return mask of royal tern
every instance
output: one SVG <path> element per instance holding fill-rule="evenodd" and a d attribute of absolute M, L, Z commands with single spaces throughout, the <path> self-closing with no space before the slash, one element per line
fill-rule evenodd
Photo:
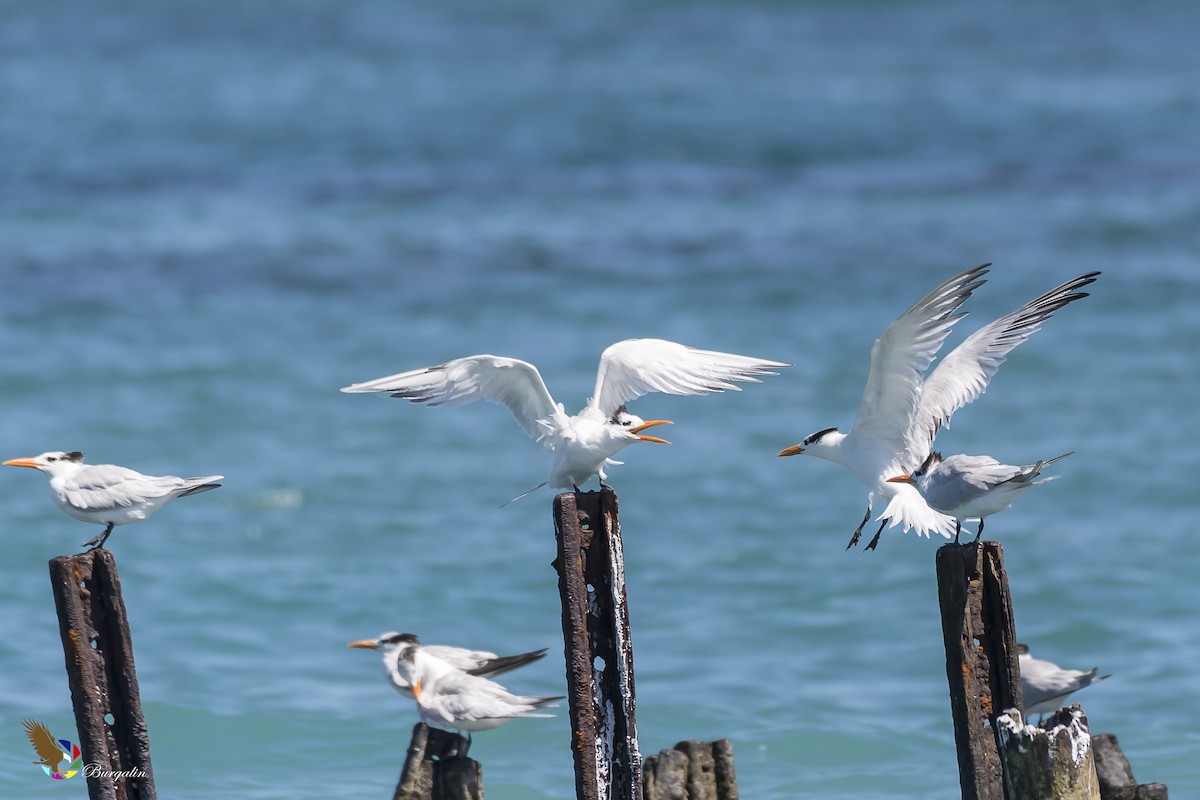
<path fill-rule="evenodd" d="M 433 406 L 456 406 L 482 399 L 506 406 L 526 433 L 553 453 L 548 485 L 558 488 L 576 488 L 596 474 L 603 484 L 606 464 L 620 464 L 610 457 L 637 441 L 669 443 L 662 439 L 642 434 L 647 428 L 670 423 L 665 420 L 645 421 L 627 412 L 624 404 L 653 391 L 689 396 L 740 389 L 736 382 L 761 382 L 758 377 L 776 375 L 772 370 L 792 365 L 733 354 L 695 349 L 660 339 L 629 339 L 609 346 L 601 356 L 594 391 L 581 413 L 569 417 L 563 405 L 554 401 L 536 367 L 518 359 L 488 355 L 475 355 L 346 387 L 340 391 L 351 393 L 386 392 L 395 397 Z"/>
<path fill-rule="evenodd" d="M 1026 644 L 1018 644 L 1018 657 L 1025 716 L 1049 713 L 1061 707 L 1067 696 L 1078 690 L 1107 679 L 1110 675 L 1097 677 L 1098 669 L 1094 667 L 1088 672 L 1063 668 L 1052 662 L 1033 658 Z"/>
<path fill-rule="evenodd" d="M 514 695 L 494 681 L 461 670 L 441 659 L 424 651 L 415 635 L 392 633 L 375 640 L 362 640 L 350 643 L 348 647 L 384 650 L 384 662 L 390 679 L 394 675 L 410 687 L 417 704 L 421 721 L 438 729 L 468 733 L 468 750 L 471 733 L 498 727 L 517 717 L 552 717 L 552 714 L 536 713 L 563 697 L 539 697 Z"/>
<path fill-rule="evenodd" d="M 213 482 L 224 478 L 218 475 L 196 478 L 182 478 L 174 476 L 148 476 L 127 468 L 111 464 L 93 465 L 84 464 L 82 452 L 51 451 L 34 457 L 4 461 L 4 465 L 37 469 L 49 475 L 51 492 L 57 505 L 70 516 L 83 521 L 106 526 L 104 532 L 82 545 L 96 549 L 102 547 L 115 526 L 134 523 L 147 519 L 172 500 L 217 488 L 221 485 Z"/>
<path fill-rule="evenodd" d="M 988 263 L 961 272 L 942 283 L 891 324 L 873 345 L 866 388 L 851 430 L 843 434 L 837 427 L 816 431 L 798 444 L 778 452 L 779 457 L 806 454 L 843 465 L 869 489 L 867 510 L 846 548 L 855 545 L 875 506 L 887 499 L 886 509 L 879 515 L 880 527 L 866 549 L 874 549 L 887 522 L 928 537 L 934 531 L 949 539 L 954 520 L 930 508 L 914 487 L 886 480 L 921 464 L 930 452 L 935 435 L 941 427 L 948 427 L 952 414 L 981 395 L 1009 352 L 1030 337 L 1056 310 L 1088 295 L 1078 290 L 1094 282 L 1100 272 L 1090 272 L 1065 283 L 976 331 L 945 357 L 926 377 L 926 372 L 954 324 L 967 314 L 957 310 L 984 281 Z"/>
<path fill-rule="evenodd" d="M 890 483 L 904 483 L 915 487 L 929 506 L 955 519 L 955 544 L 959 544 L 962 522 L 978 518 L 979 526 L 974 542 L 979 542 L 986 517 L 1007 509 L 1020 495 L 1036 486 L 1058 478 L 1054 475 L 1034 481 L 1044 467 L 1072 454 L 1068 453 L 1031 465 L 1017 466 L 1003 464 L 988 456 L 954 455 L 943 459 L 940 453 L 932 451 L 919 468 L 910 474 L 903 474 L 886 479 Z"/>
<path fill-rule="evenodd" d="M 421 647 L 423 653 L 437 658 L 462 672 L 482 677 L 488 677 L 505 673 L 539 660 L 547 653 L 546 648 L 511 656 L 499 656 L 492 652 L 442 645 L 425 645 Z M 388 679 L 397 690 L 410 698 L 414 696 L 411 685 L 400 671 L 397 663 L 401 647 L 410 642 L 411 635 L 395 632 L 388 632 L 373 640 L 362 640 L 350 643 L 348 647 L 376 649 L 381 651 L 383 666 Z"/>

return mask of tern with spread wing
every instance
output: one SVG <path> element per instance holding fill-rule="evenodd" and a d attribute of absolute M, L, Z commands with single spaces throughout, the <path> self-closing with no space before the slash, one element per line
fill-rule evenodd
<path fill-rule="evenodd" d="M 96 549 L 103 547 L 114 526 L 130 524 L 147 519 L 168 503 L 178 498 L 200 493 L 219 487 L 222 476 L 183 478 L 172 476 L 149 476 L 121 466 L 107 464 L 97 465 L 84 464 L 82 452 L 51 451 L 34 457 L 5 460 L 4 465 L 37 469 L 49 475 L 51 492 L 56 503 L 69 516 L 87 522 L 106 526 L 104 532 L 82 545 Z"/>
<path fill-rule="evenodd" d="M 1068 453 L 1031 465 L 1017 466 L 1003 464 L 988 456 L 954 455 L 944 459 L 939 452 L 932 451 L 916 471 L 888 478 L 888 483 L 904 483 L 915 487 L 929 506 L 955 520 L 955 544 L 959 544 L 962 522 L 977 518 L 979 525 L 974 542 L 978 542 L 983 531 L 985 517 L 1004 511 L 1022 494 L 1036 486 L 1058 478 L 1052 475 L 1035 481 L 1044 467 L 1072 454 Z"/>
<path fill-rule="evenodd" d="M 423 653 L 440 659 L 451 666 L 465 673 L 482 677 L 489 677 L 505 673 L 534 662 L 545 656 L 547 648 L 511 656 L 500 656 L 493 652 L 442 645 L 425 645 L 421 648 Z M 347 647 L 375 649 L 381 652 L 385 673 L 396 690 L 410 698 L 414 697 L 411 684 L 400 671 L 398 660 L 401 649 L 411 641 L 411 635 L 395 632 L 388 632 L 375 639 L 362 640 L 350 643 Z"/>
<path fill-rule="evenodd" d="M 480 676 L 470 674 L 427 652 L 421 647 L 416 635 L 406 634 L 386 634 L 379 640 L 366 640 L 350 643 L 349 647 L 383 648 L 389 679 L 393 674 L 392 663 L 397 677 L 409 686 L 417 704 L 421 721 L 430 726 L 444 730 L 468 733 L 468 750 L 472 732 L 496 728 L 517 717 L 550 717 L 554 715 L 537 712 L 564 698 L 515 695 L 496 682 Z"/>
<path fill-rule="evenodd" d="M 927 458 L 938 429 L 948 426 L 954 412 L 981 396 L 1010 351 L 1029 338 L 1056 310 L 1088 294 L 1079 290 L 1094 282 L 1099 272 L 1088 273 L 1065 283 L 976 331 L 925 375 L 952 328 L 966 314 L 957 310 L 984 281 L 988 263 L 957 273 L 921 299 L 883 332 L 872 348 L 867 385 L 852 428 L 847 434 L 831 427 L 809 435 L 801 443 L 778 452 L 778 456 L 810 455 L 842 465 L 869 489 L 867 511 L 846 548 L 856 545 L 874 507 L 885 501 L 887 505 L 878 518 L 881 525 L 866 549 L 874 549 L 887 522 L 928 537 L 934 531 L 949 539 L 954 529 L 954 520 L 930 507 L 911 484 L 887 483 L 887 479 L 913 469 Z"/>
<path fill-rule="evenodd" d="M 1061 707 L 1070 694 L 1111 677 L 1107 675 L 1097 677 L 1098 669 L 1094 667 L 1088 672 L 1063 668 L 1055 663 L 1033 657 L 1026 644 L 1018 644 L 1018 659 L 1026 719 L 1033 714 L 1051 713 Z"/>
<path fill-rule="evenodd" d="M 642 433 L 650 427 L 670 423 L 665 420 L 644 421 L 625 410 L 625 403 L 654 391 L 677 395 L 696 395 L 740 389 L 736 382 L 761 382 L 759 377 L 777 375 L 772 370 L 791 366 L 783 363 L 721 352 L 700 350 L 660 339 L 629 339 L 609 346 L 602 354 L 592 397 L 581 412 L 571 417 L 552 397 L 536 367 L 518 359 L 487 355 L 475 355 L 346 387 L 340 391 L 351 393 L 383 392 L 429 406 L 456 406 L 482 399 L 506 406 L 525 432 L 553 453 L 548 484 L 556 488 L 576 488 L 596 475 L 603 484 L 606 464 L 620 464 L 610 458 L 629 445 L 639 441 L 669 443 L 662 439 Z"/>

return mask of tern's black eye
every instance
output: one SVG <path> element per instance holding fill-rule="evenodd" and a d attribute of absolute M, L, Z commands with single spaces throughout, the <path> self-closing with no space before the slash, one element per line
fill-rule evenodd
<path fill-rule="evenodd" d="M 59 460 L 60 459 L 56 456 L 50 456 L 46 459 L 50 462 L 55 462 Z"/>

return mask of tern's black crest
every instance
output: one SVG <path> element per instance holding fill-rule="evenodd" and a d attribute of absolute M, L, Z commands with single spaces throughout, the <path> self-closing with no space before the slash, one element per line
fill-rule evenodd
<path fill-rule="evenodd" d="M 419 644 L 418 638 L 414 635 L 410 633 L 389 633 L 380 638 L 381 643 L 390 644 Z"/>
<path fill-rule="evenodd" d="M 931 451 L 922 463 L 914 473 L 918 475 L 923 475 L 933 468 L 943 460 L 941 453 L 937 451 Z"/>
<path fill-rule="evenodd" d="M 831 427 L 811 434 L 804 439 L 801 444 L 805 447 L 810 446 L 821 439 L 827 434 L 838 431 L 838 427 Z"/>
<path fill-rule="evenodd" d="M 84 453 L 77 451 L 64 453 L 63 460 L 75 462 L 82 462 L 84 458 Z"/>
<path fill-rule="evenodd" d="M 631 425 L 631 421 L 627 418 L 623 420 L 619 418 L 623 415 L 628 416 L 628 411 L 625 405 L 623 403 L 614 411 L 609 421 L 612 424 L 627 426 Z"/>

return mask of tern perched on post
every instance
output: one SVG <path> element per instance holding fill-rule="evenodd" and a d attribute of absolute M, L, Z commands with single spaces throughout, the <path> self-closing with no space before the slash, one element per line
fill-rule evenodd
<path fill-rule="evenodd" d="M 1018 660 L 1026 718 L 1033 714 L 1051 713 L 1061 707 L 1068 696 L 1076 691 L 1109 678 L 1111 674 L 1097 677 L 1098 669 L 1094 667 L 1088 672 L 1063 668 L 1054 663 L 1032 657 L 1027 645 L 1018 643 Z"/>
<path fill-rule="evenodd" d="M 442 645 L 424 645 L 421 652 L 439 659 L 462 672 L 481 677 L 490 677 L 511 671 L 544 658 L 547 648 L 511 656 L 500 656 L 493 652 Z M 412 634 L 389 632 L 381 635 L 376 639 L 361 640 L 350 643 L 347 647 L 375 649 L 381 651 L 385 673 L 396 690 L 410 698 L 414 697 L 412 685 L 401 673 L 397 662 L 401 648 L 412 640 Z"/>
<path fill-rule="evenodd" d="M 810 455 L 843 465 L 869 489 L 866 513 L 846 547 L 855 546 L 875 506 L 887 500 L 886 509 L 879 515 L 880 527 L 866 549 L 874 549 L 887 522 L 928 537 L 932 531 L 950 538 L 955 521 L 929 507 L 915 488 L 901 483 L 887 483 L 887 479 L 915 468 L 927 458 L 938 429 L 948 426 L 953 413 L 980 396 L 1010 351 L 1030 337 L 1057 309 L 1089 295 L 1079 290 L 1095 281 L 1100 272 L 1090 272 L 1065 283 L 978 330 L 947 355 L 929 374 L 925 374 L 955 323 L 967 314 L 957 310 L 984 281 L 988 263 L 963 271 L 942 283 L 891 324 L 873 344 L 866 388 L 853 425 L 848 434 L 831 427 L 809 435 L 802 442 L 779 452 L 778 456 Z"/>
<path fill-rule="evenodd" d="M 430 726 L 459 733 L 467 731 L 469 751 L 471 733 L 496 728 L 517 717 L 552 717 L 552 714 L 536 713 L 564 697 L 516 696 L 494 681 L 466 672 L 423 650 L 415 634 L 391 633 L 374 640 L 362 640 L 350 643 L 349 647 L 383 649 L 385 668 L 395 686 L 397 678 L 409 687 L 417 703 L 420 720 Z"/>
<path fill-rule="evenodd" d="M 1052 475 L 1035 481 L 1044 467 L 1072 454 L 1068 453 L 1031 465 L 1017 466 L 1003 464 L 988 456 L 954 455 L 944 459 L 939 452 L 932 451 L 916 471 L 888 478 L 888 483 L 904 483 L 915 487 L 929 506 L 955 519 L 955 544 L 959 544 L 962 522 L 978 518 L 979 526 L 974 542 L 978 542 L 984 528 L 984 519 L 1008 508 L 1022 494 L 1036 486 L 1058 478 Z"/>
<path fill-rule="evenodd" d="M 630 339 L 611 345 L 601 355 L 594 391 L 583 410 L 570 417 L 562 404 L 555 402 L 536 367 L 522 360 L 485 354 L 456 359 L 443 364 L 393 375 L 343 388 L 346 393 L 386 392 L 395 397 L 433 406 L 456 406 L 482 399 L 506 406 L 526 433 L 554 454 L 547 484 L 557 488 L 576 488 L 595 475 L 603 484 L 606 464 L 620 464 L 610 457 L 637 441 L 670 443 L 642 432 L 651 427 L 670 423 L 666 420 L 645 421 L 627 412 L 624 404 L 653 391 L 677 395 L 696 395 L 741 389 L 736 382 L 760 383 L 759 376 L 771 376 L 789 364 L 721 352 L 701 350 L 661 339 Z"/>
<path fill-rule="evenodd" d="M 208 491 L 219 487 L 220 475 L 195 478 L 182 478 L 174 476 L 148 476 L 127 468 L 111 464 L 93 465 L 84 464 L 82 452 L 50 451 L 34 457 L 8 460 L 3 465 L 38 469 L 50 476 L 50 487 L 55 502 L 69 516 L 87 522 L 106 526 L 104 532 L 83 544 L 94 549 L 102 548 L 115 526 L 134 523 L 147 519 L 168 503 L 178 498 Z"/>

